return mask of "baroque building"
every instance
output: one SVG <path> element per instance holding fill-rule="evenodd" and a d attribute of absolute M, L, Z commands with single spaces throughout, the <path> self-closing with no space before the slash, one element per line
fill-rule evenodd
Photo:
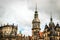
<path fill-rule="evenodd" d="M 23 37 L 21 33 L 17 35 L 17 39 L 20 40 L 43 40 L 43 37 L 41 36 L 42 34 L 40 32 L 40 21 L 38 17 L 37 5 L 36 7 L 34 17 L 33 21 L 32 22 L 32 36 L 26 36 L 24 35 Z M 41 35 L 40 36 L 40 34 L 41 34 Z"/>
<path fill-rule="evenodd" d="M 31 36 L 27 36 L 23 35 L 20 33 L 21 34 L 17 34 L 17 39 L 15 40 L 31 40 Z"/>
<path fill-rule="evenodd" d="M 43 33 L 44 37 L 44 40 L 60 40 L 60 27 L 58 23 L 55 25 L 53 21 L 53 18 L 51 16 L 49 26 L 47 25 L 45 25 L 44 34 Z"/>
<path fill-rule="evenodd" d="M 31 40 L 31 37 L 29 36 L 22 35 L 21 33 L 17 34 L 18 26 L 13 25 L 15 24 L 11 25 L 7 24 L 7 25 L 0 26 L 0 40 Z"/>
<path fill-rule="evenodd" d="M 21 33 L 17 34 L 18 26 L 13 25 L 15 24 L 11 25 L 7 25 L 9 24 L 1 26 L 0 27 L 0 40 L 60 40 L 60 27 L 58 23 L 55 25 L 53 21 L 53 18 L 51 16 L 50 21 L 48 26 L 46 23 L 45 28 L 43 32 L 40 32 L 41 28 L 40 30 L 40 21 L 38 16 L 37 5 L 34 13 L 36 14 L 34 14 L 34 18 L 32 22 L 32 36 L 26 36 L 22 34 Z"/>
<path fill-rule="evenodd" d="M 0 40 L 16 40 L 17 30 L 17 26 L 14 26 L 14 24 L 12 25 L 7 25 L 9 24 L 2 26 L 0 26 Z"/>
<path fill-rule="evenodd" d="M 34 17 L 34 18 L 32 22 L 32 40 L 39 40 L 43 38 L 40 38 L 40 21 L 38 17 L 37 5 L 36 7 Z"/>

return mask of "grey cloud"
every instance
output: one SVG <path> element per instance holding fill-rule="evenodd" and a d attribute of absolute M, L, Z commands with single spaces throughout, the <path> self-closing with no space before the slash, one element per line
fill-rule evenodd
<path fill-rule="evenodd" d="M 5 14 L 5 8 L 2 6 L 0 6 L 0 18 L 4 16 L 3 15 Z"/>
<path fill-rule="evenodd" d="M 27 2 L 27 5 L 29 10 L 33 10 L 34 13 L 34 10 L 35 10 L 36 2 L 37 2 L 38 10 L 39 12 L 41 12 L 41 13 L 44 12 L 49 17 L 51 12 L 52 12 L 52 16 L 53 16 L 53 18 L 55 18 L 56 20 L 60 20 L 60 0 L 0 0 L 0 25 L 2 22 L 5 23 L 5 21 L 4 20 L 5 18 L 4 18 L 5 12 L 7 12 L 7 15 L 8 15 L 7 17 L 9 18 L 10 16 L 9 14 L 11 13 L 12 16 L 14 15 L 12 15 L 14 13 L 15 13 L 14 10 L 12 10 L 12 9 L 8 8 L 9 5 L 11 5 L 11 4 L 19 4 L 20 2 L 23 2 L 23 3 L 21 3 L 21 5 L 24 4 L 24 2 Z M 17 20 L 17 23 L 19 24 L 19 27 L 20 25 L 23 25 L 23 26 L 29 26 L 30 27 L 31 26 L 31 23 L 27 22 L 26 20 L 25 23 L 21 23 L 20 20 L 19 21 Z M 9 12 L 7 12 L 8 10 Z M 42 17 L 44 17 L 43 15 Z M 45 20 L 43 20 L 44 22 Z M 8 16 L 9 16 L 9 17 Z M 3 18 L 2 17 L 3 17 Z M 23 20 L 22 20 L 23 21 Z M 43 24 L 43 23 L 42 23 Z M 45 25 L 45 24 L 44 25 Z"/>
<path fill-rule="evenodd" d="M 40 12 L 44 12 L 49 15 L 48 16 L 50 16 L 50 13 L 52 13 L 52 15 L 53 17 L 57 17 L 57 19 L 60 19 L 59 17 L 60 17 L 60 0 L 37 0 L 38 9 Z M 36 3 L 35 1 L 32 2 L 32 0 L 30 1 L 30 3 L 28 4 L 30 7 L 29 8 L 34 10 L 34 7 L 35 7 Z M 30 4 L 30 5 L 29 4 Z"/>

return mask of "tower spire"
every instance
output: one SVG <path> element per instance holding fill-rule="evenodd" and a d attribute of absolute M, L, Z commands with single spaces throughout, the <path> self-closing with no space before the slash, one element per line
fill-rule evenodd
<path fill-rule="evenodd" d="M 36 2 L 35 13 L 37 13 L 37 4 Z"/>
<path fill-rule="evenodd" d="M 55 27 L 55 25 L 53 21 L 52 14 L 53 13 L 50 13 L 51 17 L 50 16 L 50 21 L 49 26 L 52 27 L 50 28 Z"/>
<path fill-rule="evenodd" d="M 37 12 L 37 2 L 36 5 L 36 9 L 35 9 Z"/>
<path fill-rule="evenodd" d="M 40 36 L 39 31 L 40 33 L 40 21 L 38 17 L 37 5 L 36 3 L 35 10 L 34 18 L 32 22 L 33 26 L 32 24 L 33 28 L 32 26 L 32 40 L 39 40 L 40 38 L 39 34 Z"/>
<path fill-rule="evenodd" d="M 37 4 L 36 2 L 35 11 L 34 18 L 38 18 L 38 13 L 37 8 Z"/>
<path fill-rule="evenodd" d="M 51 15 L 50 19 L 51 23 L 53 19 L 52 16 L 52 12 L 49 14 Z"/>

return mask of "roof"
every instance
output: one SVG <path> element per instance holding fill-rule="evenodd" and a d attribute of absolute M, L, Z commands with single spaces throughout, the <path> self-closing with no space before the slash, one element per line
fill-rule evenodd
<path fill-rule="evenodd" d="M 39 32 L 41 40 L 43 37 L 43 32 Z"/>
<path fill-rule="evenodd" d="M 57 22 L 57 24 L 55 28 L 60 28 L 59 24 Z"/>
<path fill-rule="evenodd" d="M 35 18 L 35 20 L 34 18 L 32 22 L 39 22 L 41 21 L 37 18 Z"/>
<path fill-rule="evenodd" d="M 49 28 L 46 24 L 45 26 L 45 29 Z"/>
<path fill-rule="evenodd" d="M 6 27 L 10 27 L 18 29 L 17 28 L 17 26 L 11 25 L 7 25 L 9 24 L 1 26 L 0 27 L 1 28 Z"/>

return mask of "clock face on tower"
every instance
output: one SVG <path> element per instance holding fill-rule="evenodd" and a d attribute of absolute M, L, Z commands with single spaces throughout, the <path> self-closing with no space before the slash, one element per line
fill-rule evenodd
<path fill-rule="evenodd" d="M 34 27 L 38 26 L 36 25 L 38 24 L 34 23 Z"/>
<path fill-rule="evenodd" d="M 33 26 L 34 28 L 38 28 L 39 27 L 38 23 L 34 23 Z"/>

